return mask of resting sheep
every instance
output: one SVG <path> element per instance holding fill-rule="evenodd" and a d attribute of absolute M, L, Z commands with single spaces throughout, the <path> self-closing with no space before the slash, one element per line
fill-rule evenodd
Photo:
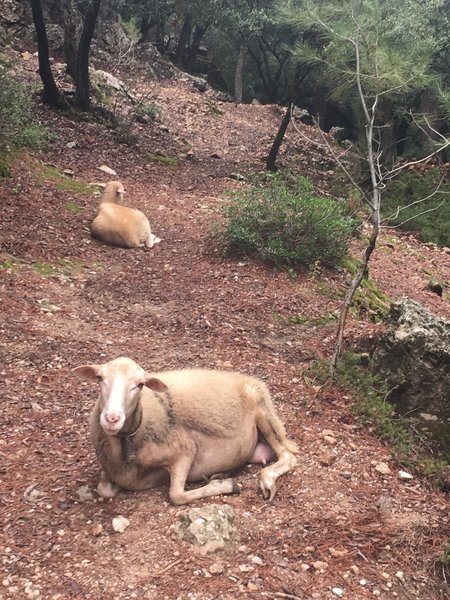
<path fill-rule="evenodd" d="M 268 389 L 262 381 L 240 373 L 202 369 L 177 370 L 150 374 L 130 359 L 121 357 L 101 365 L 92 364 L 78 367 L 72 370 L 80 379 L 99 381 L 101 390 L 100 397 L 93 409 L 90 420 L 91 437 L 104 472 L 96 489 L 101 497 L 113 498 L 121 488 L 129 490 L 142 490 L 150 488 L 170 477 L 170 500 L 177 505 L 201 498 L 241 491 L 232 478 L 212 479 L 205 485 L 189 491 L 184 490 L 186 482 L 205 481 L 218 474 L 231 471 L 248 462 L 266 463 L 276 457 L 277 461 L 261 470 L 259 483 L 264 497 L 272 499 L 275 494 L 277 478 L 292 469 L 296 463 L 297 444 L 287 438 L 284 426 L 276 414 Z"/>
<path fill-rule="evenodd" d="M 110 245 L 128 248 L 134 248 L 141 247 L 152 248 L 155 242 L 155 237 L 151 232 L 150 224 L 144 213 L 139 210 L 121 205 L 123 199 L 124 189 L 121 181 L 113 181 L 106 184 L 104 191 L 101 198 L 97 214 L 91 226 L 91 231 L 93 236 L 103 242 Z"/>

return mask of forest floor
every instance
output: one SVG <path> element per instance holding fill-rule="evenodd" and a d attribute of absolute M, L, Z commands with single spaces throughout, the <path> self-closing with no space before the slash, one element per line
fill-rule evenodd
<path fill-rule="evenodd" d="M 449 497 L 416 475 L 409 481 L 401 480 L 389 448 L 349 411 L 351 396 L 336 387 L 315 385 L 310 370 L 313 360 L 331 356 L 337 313 L 348 276 L 345 272 L 301 272 L 295 277 L 249 260 L 224 260 L 207 237 L 227 191 L 243 185 L 238 176 L 260 171 L 283 112 L 281 107 L 224 103 L 196 90 L 188 79 L 152 81 L 148 100 L 162 108 L 162 120 L 138 125 L 136 146 L 118 144 L 112 130 L 92 121 L 74 121 L 44 107 L 35 107 L 43 123 L 58 135 L 46 152 L 20 155 L 13 166 L 13 177 L 1 181 L 0 329 L 2 416 L 0 423 L 1 598 L 89 599 L 150 598 L 161 599 L 272 598 L 329 599 L 341 596 L 353 600 L 373 597 L 429 600 L 450 598 L 450 591 L 439 557 L 449 534 Z M 193 502 L 196 507 L 215 503 L 231 505 L 236 513 L 236 534 L 231 546 L 217 554 L 204 556 L 174 534 L 174 526 L 187 508 L 170 505 L 166 486 L 144 493 L 124 493 L 114 500 L 103 501 L 94 493 L 100 470 L 88 437 L 87 417 L 98 393 L 95 385 L 81 384 L 70 371 L 77 365 L 107 361 L 118 356 L 130 356 L 150 371 L 192 366 L 234 369 L 258 376 L 267 383 L 290 436 L 301 447 L 297 468 L 280 479 L 278 492 L 272 503 L 263 500 L 257 484 L 258 466 L 244 466 L 236 475 L 242 494 Z M 450 302 L 426 290 L 430 277 L 450 283 L 449 251 L 421 243 L 416 236 L 389 231 L 382 234 L 370 271 L 374 283 L 393 300 L 406 294 L 449 320 Z M 92 240 L 88 231 L 99 198 L 85 187 L 75 193 L 72 178 L 57 175 L 68 169 L 84 184 L 115 179 L 98 170 L 102 164 L 114 169 L 126 188 L 126 202 L 146 212 L 161 243 L 149 251 L 111 248 Z M 340 181 L 313 128 L 299 124 L 299 130 L 289 129 L 278 164 L 311 178 L 322 194 L 336 189 Z M 349 320 L 345 347 L 370 347 L 383 328 L 361 314 Z M 36 59 L 28 57 L 18 67 L 27 82 L 36 82 Z M 118 515 L 130 519 L 125 533 L 114 533 L 111 520 Z M 335 443 L 324 450 L 326 430 L 332 430 Z M 382 461 L 390 464 L 390 473 L 382 475 L 375 467 Z M 133 85 L 142 94 L 145 84 L 142 72 Z M 322 453 L 332 451 L 334 462 L 325 467 Z M 355 241 L 353 251 L 358 254 L 361 242 Z"/>

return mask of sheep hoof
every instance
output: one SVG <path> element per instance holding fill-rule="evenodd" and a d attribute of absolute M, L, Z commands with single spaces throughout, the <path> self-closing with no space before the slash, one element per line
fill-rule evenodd
<path fill-rule="evenodd" d="M 264 499 L 272 501 L 275 495 L 277 490 L 274 478 L 270 474 L 262 473 L 259 484 L 263 495 Z"/>
<path fill-rule="evenodd" d="M 237 483 L 233 481 L 232 494 L 240 494 L 241 492 L 241 486 Z"/>
<path fill-rule="evenodd" d="M 117 495 L 120 490 L 119 486 L 107 480 L 101 480 L 97 486 L 97 492 L 100 497 L 107 499 L 113 498 Z"/>

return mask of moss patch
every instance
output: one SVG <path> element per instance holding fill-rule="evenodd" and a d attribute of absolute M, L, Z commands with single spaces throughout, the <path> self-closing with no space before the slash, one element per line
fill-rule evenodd
<path fill-rule="evenodd" d="M 15 257 L 11 255 L 3 254 L 4 253 L 0 254 L 0 270 L 9 270 L 13 272 L 16 268 L 20 265 L 21 261 Z"/>
<path fill-rule="evenodd" d="M 57 190 L 84 196 L 92 196 L 96 190 L 95 186 L 86 183 L 75 178 L 66 176 L 62 173 L 54 166 L 41 163 L 36 163 L 36 178 L 39 183 L 44 183 L 50 180 L 54 182 Z"/>
<path fill-rule="evenodd" d="M 179 166 L 181 162 L 179 158 L 175 157 L 170 157 L 158 154 L 149 154 L 148 153 L 147 158 L 150 162 L 163 164 L 173 166 Z"/>
<path fill-rule="evenodd" d="M 70 201 L 65 204 L 65 208 L 69 211 L 74 214 L 78 214 L 83 211 L 83 208 L 79 206 L 76 202 L 72 201 Z"/>

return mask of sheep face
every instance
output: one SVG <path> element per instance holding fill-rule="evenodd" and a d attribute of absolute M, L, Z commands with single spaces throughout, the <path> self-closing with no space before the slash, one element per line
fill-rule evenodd
<path fill-rule="evenodd" d="M 142 388 L 146 384 L 153 389 L 160 391 L 167 388 L 159 380 L 149 377 L 143 369 L 129 358 L 119 358 L 103 365 L 86 365 L 75 368 L 73 372 L 82 379 L 89 380 L 97 380 L 100 384 L 101 393 L 100 398 L 100 424 L 107 435 L 115 435 L 122 429 L 128 417 L 132 415 L 137 406 Z"/>
<path fill-rule="evenodd" d="M 123 196 L 125 192 L 123 185 L 120 181 L 112 181 L 107 183 L 105 187 L 101 198 L 101 202 L 121 203 L 123 200 Z"/>

